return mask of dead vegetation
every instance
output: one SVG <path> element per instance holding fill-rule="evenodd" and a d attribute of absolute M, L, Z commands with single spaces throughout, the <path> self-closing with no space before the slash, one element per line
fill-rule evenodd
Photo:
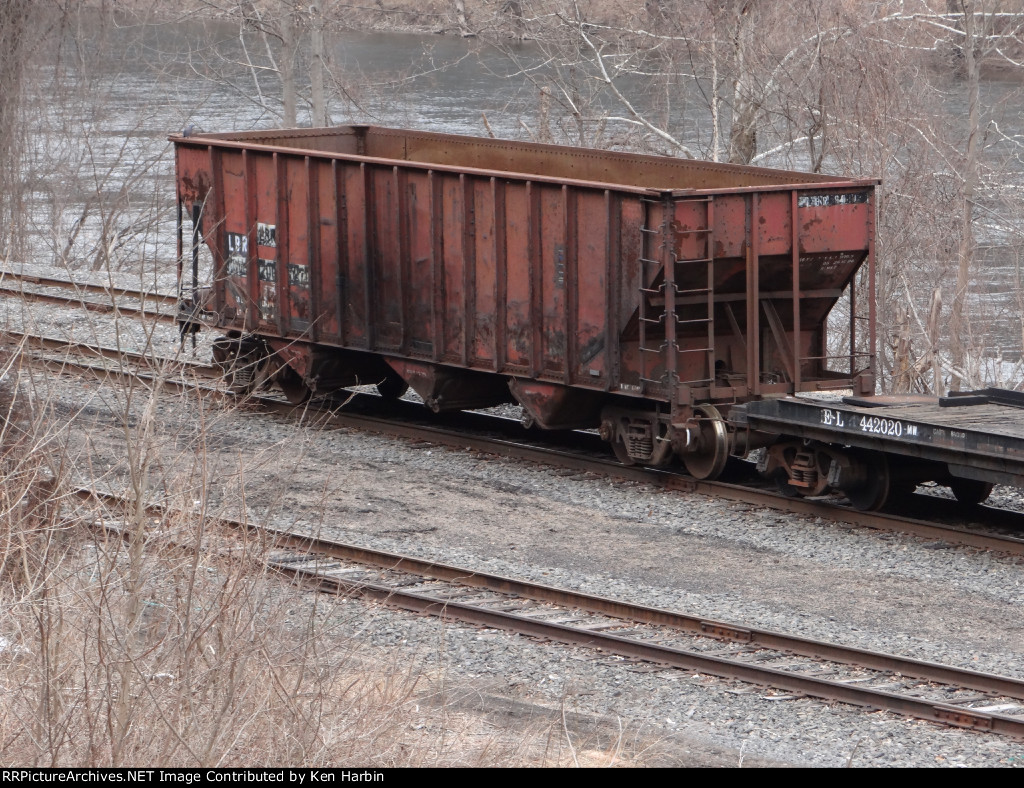
<path fill-rule="evenodd" d="M 26 766 L 181 767 L 366 765 L 370 766 L 608 765 L 623 760 L 621 736 L 578 732 L 564 724 L 562 715 L 543 715 L 504 727 L 466 699 L 475 695 L 448 676 L 436 641 L 387 652 L 360 633 L 382 610 L 292 587 L 265 567 L 274 546 L 268 540 L 227 535 L 210 522 L 215 506 L 206 495 L 220 469 L 203 463 L 205 436 L 201 428 L 185 436 L 169 434 L 156 394 L 127 386 L 109 398 L 112 419 L 124 424 L 124 459 L 115 469 L 92 463 L 96 442 L 75 432 L 67 407 L 28 401 L 25 391 L 57 390 L 52 379 L 38 389 L 28 368 L 16 354 L 6 359 L 1 405 L 8 414 L 0 476 L 3 533 L 0 545 L 0 664 L 5 702 L 0 708 L 0 750 L 5 764 Z M 155 515 L 140 506 L 117 510 L 72 494 L 86 471 L 108 489 L 171 496 L 172 514 Z M 214 431 L 220 413 L 184 399 L 171 405 L 194 408 L 203 426 Z M 244 489 L 244 474 L 239 470 L 234 481 Z"/>

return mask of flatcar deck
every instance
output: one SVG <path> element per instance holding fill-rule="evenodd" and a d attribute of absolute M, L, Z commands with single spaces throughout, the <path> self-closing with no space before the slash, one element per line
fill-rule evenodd
<path fill-rule="evenodd" d="M 922 396 L 848 397 L 839 402 L 794 397 L 754 402 L 746 406 L 747 424 L 751 429 L 934 461 L 947 464 L 951 475 L 968 479 L 980 479 L 1024 487 L 1024 394 L 994 388 L 946 397 Z"/>

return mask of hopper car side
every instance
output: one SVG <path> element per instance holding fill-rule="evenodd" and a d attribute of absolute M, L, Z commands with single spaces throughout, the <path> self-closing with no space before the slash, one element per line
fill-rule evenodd
<path fill-rule="evenodd" d="M 546 429 L 597 428 L 623 462 L 660 466 L 678 458 L 699 479 L 720 475 L 729 457 L 782 441 L 787 432 L 774 421 L 753 429 L 748 402 L 841 389 L 866 398 L 875 390 L 874 238 L 876 181 L 660 157 L 367 126 L 174 136 L 179 213 L 179 272 L 182 332 L 196 329 L 200 315 L 222 331 L 213 352 L 239 392 L 276 384 L 294 401 L 349 385 L 375 383 L 383 396 L 398 396 L 411 386 L 434 411 L 520 403 L 527 422 Z M 785 457 L 770 470 L 789 472 Z"/>

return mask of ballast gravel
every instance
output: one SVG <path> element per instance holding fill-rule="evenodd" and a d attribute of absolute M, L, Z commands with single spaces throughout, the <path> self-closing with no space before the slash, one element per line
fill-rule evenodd
<path fill-rule="evenodd" d="M 350 542 L 747 625 L 1024 678 L 1023 569 L 1019 559 L 683 493 L 349 430 L 323 430 L 314 420 L 283 419 L 205 398 L 160 395 L 155 409 L 153 494 L 181 503 L 200 499 L 204 484 L 211 512 L 237 515 L 241 507 L 258 522 L 309 530 Z M 554 644 L 405 614 L 352 599 L 337 603 L 339 619 L 355 620 L 368 653 L 403 654 L 496 724 L 502 703 L 601 720 L 603 743 L 618 736 L 628 764 L 855 766 L 987 766 L 1024 764 L 1024 742 L 811 699 L 683 671 L 668 670 Z M 109 388 L 53 376 L 31 384 L 36 400 L 51 402 L 58 417 L 72 416 L 82 482 L 94 482 L 99 472 L 115 489 L 125 472 L 124 435 L 143 430 L 144 395 L 129 401 Z M 36 305 L 0 298 L 5 322 L 11 329 L 60 335 L 172 356 L 179 346 L 175 327 L 120 319 L 116 338 L 111 316 Z"/>

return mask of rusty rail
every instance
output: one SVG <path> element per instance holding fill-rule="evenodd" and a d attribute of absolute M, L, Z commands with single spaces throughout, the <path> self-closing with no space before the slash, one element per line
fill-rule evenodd
<path fill-rule="evenodd" d="M 871 686 L 856 686 L 851 679 L 830 679 L 693 650 L 650 639 L 652 629 L 641 639 L 603 630 L 613 627 L 587 622 L 582 626 L 538 618 L 538 608 L 521 608 L 520 599 L 558 607 L 539 609 L 542 616 L 577 610 L 660 631 L 668 630 L 741 644 L 746 651 L 770 651 L 880 672 L 882 681 L 905 677 L 1003 698 L 1024 699 L 1024 680 L 866 650 L 659 609 L 398 554 L 219 517 L 214 522 L 237 533 L 273 539 L 273 549 L 288 551 L 266 562 L 274 570 L 324 591 L 348 595 L 356 594 L 396 608 L 478 626 L 500 629 L 673 668 L 680 668 L 769 687 L 821 699 L 886 710 L 947 725 L 1003 734 L 1024 740 L 1024 719 L 965 706 L 980 699 L 972 696 L 951 704 Z M 392 584 L 336 577 L 338 560 L 378 569 L 395 576 Z M 80 489 L 78 495 L 122 507 L 129 499 L 90 489 Z M 451 597 L 465 596 L 466 589 L 501 595 L 497 598 L 473 602 Z M 451 585 L 425 593 L 408 587 L 440 580 Z M 152 514 L 167 513 L 162 506 L 147 507 Z M 507 609 L 510 599 L 517 609 Z"/>
<path fill-rule="evenodd" d="M 346 427 L 413 440 L 428 441 L 458 449 L 467 449 L 626 480 L 650 484 L 666 490 L 696 493 L 807 516 L 821 517 L 833 521 L 1012 555 L 1024 555 L 1024 538 L 984 532 L 885 513 L 863 512 L 820 500 L 790 498 L 761 489 L 723 482 L 699 481 L 677 472 L 634 466 L 624 466 L 610 458 L 563 447 L 539 444 L 540 437 L 535 442 L 468 433 L 455 429 L 417 421 L 360 414 L 325 407 L 318 414 L 325 426 Z M 79 363 L 68 357 L 58 360 L 39 360 L 55 372 L 77 370 L 104 379 L 121 376 L 135 376 L 176 392 L 195 388 L 194 383 L 173 378 Z M 313 406 L 296 407 L 273 397 L 248 396 L 245 401 L 284 417 L 299 412 L 308 414 Z M 140 366 L 152 366 L 146 356 L 107 349 L 93 354 L 128 362 L 137 359 Z M 215 378 L 220 374 L 214 367 L 167 359 L 169 365 L 180 364 L 202 378 Z M 62 340 L 48 339 L 50 349 L 61 347 Z M 212 393 L 230 396 L 218 389 L 207 389 Z M 77 343 L 64 343 L 68 349 L 75 347 Z M 428 416 L 416 408 L 421 419 Z"/>
<path fill-rule="evenodd" d="M 161 311 L 157 309 L 127 305 L 112 301 L 106 302 L 87 300 L 78 295 L 62 295 L 54 293 L 43 293 L 5 286 L 0 283 L 0 295 L 9 295 L 16 296 L 23 300 L 49 304 L 73 306 L 94 312 L 105 313 L 113 313 L 171 323 L 176 322 L 176 314 L 172 312 Z"/>
<path fill-rule="evenodd" d="M 58 360 L 40 358 L 33 361 L 44 363 L 60 372 L 66 367 L 94 373 L 100 371 L 83 362 L 77 362 L 70 356 L 77 355 L 92 359 L 102 359 L 132 364 L 151 369 L 167 368 L 182 371 L 188 371 L 201 377 L 212 378 L 219 376 L 219 371 L 210 365 L 183 359 L 162 357 L 92 344 L 84 343 L 8 330 L 4 330 L 0 338 L 0 342 L 25 348 L 70 354 Z M 118 371 L 103 367 L 102 371 L 112 375 Z"/>
<path fill-rule="evenodd" d="M 59 278 L 5 271 L 0 271 L 0 283 L 9 281 L 42 287 L 52 287 L 72 290 L 76 292 L 112 297 L 124 297 L 153 302 L 159 305 L 175 307 L 177 303 L 177 296 L 169 294 L 81 282 Z M 15 294 L 33 294 L 22 289 L 0 284 L 0 291 Z"/>

